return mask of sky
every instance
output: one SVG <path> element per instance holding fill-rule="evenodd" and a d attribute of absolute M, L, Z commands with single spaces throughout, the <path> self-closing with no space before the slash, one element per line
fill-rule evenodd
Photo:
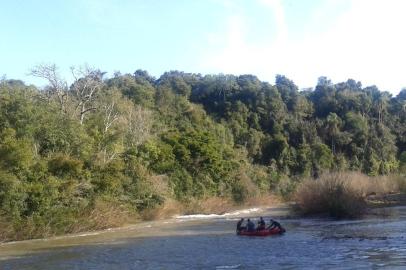
<path fill-rule="evenodd" d="M 282 74 L 293 80 L 301 88 L 315 87 L 318 77 L 325 76 L 337 83 L 351 78 L 362 82 L 362 86 L 377 85 L 380 90 L 388 91 L 395 95 L 406 85 L 406 73 L 404 68 L 406 61 L 406 1 L 400 0 L 41 0 L 0 0 L 0 75 L 42 86 L 45 82 L 28 75 L 31 68 L 38 64 L 55 63 L 59 68 L 62 77 L 70 81 L 69 67 L 87 64 L 107 72 L 111 77 L 115 71 L 130 73 L 142 68 L 157 78 L 166 71 L 175 70 L 205 74 L 255 74 L 262 80 L 274 83 L 275 74 Z"/>

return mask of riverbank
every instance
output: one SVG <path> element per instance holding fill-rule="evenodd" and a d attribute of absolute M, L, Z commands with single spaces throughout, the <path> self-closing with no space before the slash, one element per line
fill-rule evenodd
<path fill-rule="evenodd" d="M 248 198 L 244 203 L 237 203 L 229 198 L 224 198 L 214 197 L 203 200 L 192 200 L 183 203 L 173 200 L 168 200 L 161 206 L 141 212 L 140 215 L 144 221 L 166 219 L 178 215 L 185 215 L 204 214 L 208 215 L 212 214 L 219 215 L 230 212 L 250 208 L 261 208 L 279 205 L 284 203 L 282 198 L 278 196 L 270 194 Z"/>
<path fill-rule="evenodd" d="M 309 226 L 315 221 L 332 220 L 318 217 L 316 218 L 310 218 L 297 215 L 293 211 L 293 203 L 278 203 L 271 206 L 267 205 L 235 208 L 231 211 L 212 213 L 177 214 L 171 217 L 158 220 L 148 221 L 142 221 L 138 223 L 115 228 L 52 237 L 39 239 L 9 242 L 0 244 L 0 261 L 34 254 L 47 252 L 53 250 L 71 248 L 75 249 L 90 246 L 98 247 L 103 246 L 117 246 L 124 245 L 129 241 L 133 242 L 138 239 L 141 241 L 151 238 L 172 237 L 198 237 L 202 235 L 225 235 L 234 234 L 234 226 L 236 221 L 242 217 L 255 217 L 262 216 L 275 218 L 282 221 L 283 225 L 291 223 L 303 223 L 303 226 Z M 351 221 L 354 222 L 361 222 L 365 218 L 380 218 L 385 215 L 390 215 L 383 204 L 376 204 L 372 203 L 368 205 L 369 210 L 367 216 L 362 219 Z M 207 230 L 207 228 L 217 223 L 227 222 L 228 226 L 221 229 L 213 229 Z M 396 196 L 390 197 L 394 200 Z M 345 220 L 336 222 L 347 222 Z"/>
<path fill-rule="evenodd" d="M 249 197 L 242 203 L 237 203 L 230 198 L 225 198 L 214 197 L 203 199 L 191 199 L 182 202 L 169 198 L 159 205 L 139 211 L 136 209 L 125 204 L 120 204 L 115 201 L 103 200 L 97 200 L 92 206 L 73 212 L 64 213 L 67 215 L 59 215 L 52 207 L 46 214 L 50 217 L 45 221 L 41 217 L 33 216 L 25 220 L 14 220 L 6 217 L 0 216 L 0 243 L 33 239 L 47 238 L 57 236 L 74 234 L 97 231 L 114 228 L 129 226 L 140 222 L 167 219 L 177 215 L 204 214 L 221 214 L 239 209 L 261 206 L 271 206 L 281 203 L 281 198 L 275 195 L 268 194 L 266 195 Z"/>
<path fill-rule="evenodd" d="M 176 215 L 170 218 L 151 221 L 143 221 L 138 223 L 116 228 L 58 236 L 47 238 L 0 243 L 0 260 L 44 251 L 50 249 L 88 245 L 102 245 L 109 244 L 113 245 L 122 243 L 130 239 L 166 236 L 181 236 L 179 235 L 189 236 L 202 234 L 203 233 L 194 227 L 198 225 L 213 223 L 213 220 L 221 220 L 225 219 L 233 222 L 238 220 L 241 216 L 248 217 L 257 217 L 261 215 L 265 215 L 280 218 L 289 216 L 291 209 L 290 205 L 285 203 L 281 203 L 271 206 L 259 206 L 247 208 L 240 208 L 220 214 L 204 214 Z M 216 230 L 209 232 L 204 232 L 204 234 L 235 234 L 233 226 L 221 231 Z"/>
<path fill-rule="evenodd" d="M 234 230 L 237 218 L 223 217 L 203 218 L 192 220 L 184 220 L 169 224 L 167 220 L 159 221 L 157 225 L 145 223 L 152 227 L 138 229 L 143 235 L 154 230 L 162 233 L 143 237 L 134 236 L 134 231 L 120 231 L 122 238 L 113 239 L 111 231 L 102 236 L 106 239 L 82 245 L 78 243 L 74 246 L 62 246 L 54 247 L 47 245 L 53 241 L 46 241 L 41 249 L 29 254 L 27 245 L 26 252 L 19 255 L 10 255 L 0 261 L 0 269 L 39 270 L 68 269 L 166 269 L 170 270 L 185 269 L 261 269 L 265 268 L 280 269 L 306 269 L 310 268 L 327 269 L 402 269 L 406 263 L 404 229 L 406 225 L 406 206 L 377 209 L 388 214 L 383 220 L 380 216 L 373 215 L 353 220 L 341 220 L 321 218 L 300 218 L 282 217 L 278 218 L 288 232 L 282 236 L 260 237 L 252 237 L 236 236 Z M 275 216 L 275 209 L 261 213 L 266 219 Z M 247 249 L 248 246 L 264 248 Z"/>
<path fill-rule="evenodd" d="M 348 196 L 354 194 L 362 200 L 363 208 L 354 215 L 348 217 L 356 217 L 368 212 L 368 208 L 383 207 L 399 205 L 406 205 L 406 193 L 394 192 L 399 186 L 399 180 L 395 186 L 394 181 L 390 177 L 378 182 L 379 178 L 369 178 L 360 174 L 348 173 L 346 174 L 340 174 L 340 179 L 328 182 L 331 184 L 323 186 L 328 188 L 327 191 L 319 188 L 319 183 L 323 183 L 323 178 L 316 180 L 310 180 L 304 183 L 310 183 L 305 192 L 299 188 L 295 195 L 296 203 L 288 204 L 284 203 L 280 197 L 273 195 L 260 196 L 248 198 L 244 204 L 237 204 L 230 199 L 220 198 L 216 197 L 203 200 L 193 200 L 183 203 L 168 199 L 160 206 L 140 212 L 135 218 L 130 219 L 124 218 L 122 222 L 117 222 L 116 215 L 114 208 L 105 207 L 101 208 L 109 211 L 93 211 L 92 214 L 97 216 L 97 220 L 104 222 L 102 227 L 88 228 L 77 222 L 79 230 L 69 234 L 60 234 L 57 236 L 52 235 L 43 239 L 50 239 L 54 237 L 66 237 L 98 234 L 101 232 L 119 230 L 122 228 L 130 228 L 134 226 L 148 222 L 171 220 L 171 218 L 181 216 L 185 219 L 192 219 L 195 217 L 209 218 L 214 217 L 222 217 L 231 213 L 239 213 L 246 216 L 249 213 L 238 210 L 255 209 L 265 209 L 271 207 L 285 207 L 294 206 L 289 210 L 293 216 L 300 216 L 329 215 L 329 211 L 328 207 L 334 207 L 341 211 L 345 205 L 349 209 L 353 209 L 355 204 L 349 203 Z M 311 203 L 317 206 L 317 213 L 310 212 L 306 213 L 300 212 L 301 203 L 297 198 L 307 199 L 301 204 L 307 206 Z M 348 185 L 347 184 L 351 182 L 350 188 L 357 188 L 356 192 L 349 192 Z M 299 207 L 299 212 L 294 212 L 290 210 L 297 210 Z M 112 219 L 114 222 L 105 222 Z M 343 175 L 347 177 L 343 181 Z M 297 197 L 298 193 L 302 197 Z"/>
<path fill-rule="evenodd" d="M 376 195 L 377 194 L 369 195 L 366 199 L 369 206 L 370 207 L 381 207 L 402 206 L 406 206 L 406 194 L 404 193 L 390 193 L 392 194 Z"/>

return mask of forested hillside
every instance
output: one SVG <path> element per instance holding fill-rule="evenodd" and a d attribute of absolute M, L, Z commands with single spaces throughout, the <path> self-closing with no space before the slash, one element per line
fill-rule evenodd
<path fill-rule="evenodd" d="M 111 226 L 112 222 L 100 225 L 100 221 L 111 215 L 132 215 L 161 204 L 169 198 L 184 202 L 211 197 L 227 197 L 239 202 L 262 193 L 272 192 L 287 195 L 302 178 L 315 177 L 325 171 L 360 171 L 370 175 L 406 172 L 406 89 L 395 97 L 372 86 L 365 87 L 353 80 L 335 84 L 322 76 L 314 89 L 299 90 L 293 82 L 284 76 L 278 75 L 274 85 L 260 80 L 252 75 L 204 75 L 170 71 L 156 79 L 140 69 L 133 74 L 116 74 L 109 78 L 101 71 L 87 67 L 72 68 L 73 83 L 69 86 L 52 64 L 34 67 L 32 75 L 43 79 L 47 86 L 41 89 L 18 80 L 4 79 L 0 81 L 0 211 L 1 239 L 21 239 Z"/>

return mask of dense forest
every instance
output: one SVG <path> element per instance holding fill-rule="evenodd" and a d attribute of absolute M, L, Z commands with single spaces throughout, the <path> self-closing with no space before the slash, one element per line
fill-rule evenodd
<path fill-rule="evenodd" d="M 281 75 L 276 76 L 275 84 L 261 81 L 253 75 L 203 75 L 173 71 L 167 72 L 157 79 L 140 69 L 129 75 L 117 73 L 108 78 L 102 71 L 84 66 L 71 69 L 73 82 L 69 85 L 61 78 L 55 65 L 41 65 L 32 69 L 31 75 L 42 78 L 47 86 L 41 89 L 18 80 L 3 78 L 0 82 L 0 222 L 2 239 L 28 238 L 95 228 L 92 219 L 110 209 L 110 213 L 124 213 L 135 214 L 162 204 L 168 199 L 184 202 L 212 197 L 232 198 L 236 202 L 242 202 L 251 196 L 271 192 L 287 196 L 303 178 L 316 177 L 326 171 L 359 171 L 372 176 L 406 172 L 406 88 L 395 97 L 373 86 L 364 87 L 353 79 L 335 84 L 325 77 L 320 77 L 314 89 L 299 90 L 293 81 Z"/>

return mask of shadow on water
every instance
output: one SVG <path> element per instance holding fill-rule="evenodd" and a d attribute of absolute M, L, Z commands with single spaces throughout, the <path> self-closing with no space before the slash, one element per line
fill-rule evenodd
<path fill-rule="evenodd" d="M 312 269 L 316 268 L 331 269 L 367 269 L 374 268 L 401 269 L 406 266 L 406 236 L 404 232 L 406 225 L 406 207 L 398 207 L 390 210 L 391 214 L 382 219 L 375 215 L 358 220 L 350 220 L 340 221 L 320 219 L 302 219 L 282 218 L 281 222 L 286 226 L 288 232 L 283 236 L 261 237 L 252 237 L 236 236 L 234 232 L 235 218 L 218 218 L 207 220 L 195 220 L 167 223 L 150 223 L 147 228 L 154 232 L 165 231 L 163 235 L 142 237 L 135 236 L 133 231 L 128 231 L 110 241 L 102 241 L 90 244 L 64 247 L 55 247 L 40 249 L 36 253 L 0 260 L 0 269 L 42 270 L 47 269 L 211 269 Z M 262 215 L 267 219 L 271 213 Z"/>

